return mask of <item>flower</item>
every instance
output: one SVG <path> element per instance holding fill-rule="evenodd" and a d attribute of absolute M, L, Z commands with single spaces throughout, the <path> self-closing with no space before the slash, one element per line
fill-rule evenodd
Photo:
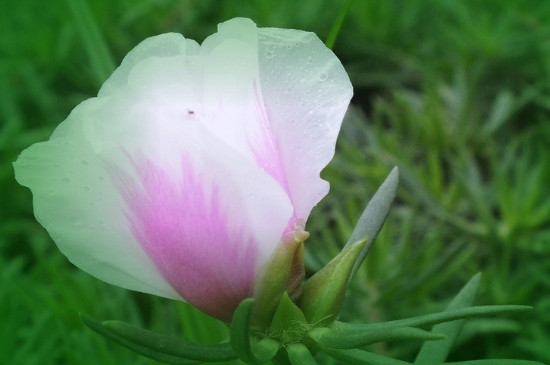
<path fill-rule="evenodd" d="M 256 27 L 250 19 L 236 18 L 219 25 L 218 32 L 207 38 L 201 45 L 178 34 L 168 33 L 146 39 L 130 52 L 95 96 L 79 104 L 56 129 L 48 141 L 35 144 L 25 150 L 14 164 L 17 181 L 33 191 L 35 217 L 47 230 L 59 248 L 73 264 L 102 280 L 125 288 L 189 302 L 214 317 L 230 321 L 234 309 L 241 300 L 254 295 L 254 281 L 279 245 L 286 244 L 283 238 L 302 230 L 312 208 L 328 193 L 329 185 L 318 175 L 334 155 L 335 141 L 352 93 L 348 77 L 335 55 L 312 33 L 295 30 Z"/>

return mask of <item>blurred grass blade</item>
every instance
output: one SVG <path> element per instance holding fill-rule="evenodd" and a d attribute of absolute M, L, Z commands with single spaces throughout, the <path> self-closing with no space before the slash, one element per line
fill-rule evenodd
<path fill-rule="evenodd" d="M 74 20 L 76 26 L 87 54 L 90 60 L 91 65 L 98 87 L 108 78 L 115 68 L 115 63 L 104 38 L 93 16 L 88 4 L 85 0 L 67 0 L 66 2 L 70 10 L 71 16 Z"/>
<path fill-rule="evenodd" d="M 349 10 L 351 4 L 353 0 L 347 0 L 338 15 L 328 35 L 325 43 L 328 48 L 332 49 L 334 45 L 344 21 L 345 17 Z"/>
<path fill-rule="evenodd" d="M 342 363 L 354 365 L 406 365 L 411 363 L 404 361 L 390 358 L 380 355 L 356 349 L 348 350 L 341 350 L 324 347 L 321 350 L 330 356 L 338 360 L 342 360 Z"/>
<path fill-rule="evenodd" d="M 179 365 L 201 364 L 202 362 L 199 361 L 183 359 L 168 355 L 137 344 L 126 339 L 116 334 L 104 327 L 101 323 L 90 318 L 81 315 L 82 321 L 91 329 L 101 335 L 135 352 L 154 360 L 168 364 Z"/>
<path fill-rule="evenodd" d="M 394 167 L 388 176 L 376 192 L 367 205 L 364 211 L 361 215 L 346 245 L 347 246 L 368 237 L 369 241 L 357 259 L 351 276 L 356 272 L 358 268 L 365 258 L 371 245 L 375 240 L 383 225 L 396 194 L 399 180 L 399 171 L 397 167 Z"/>
<path fill-rule="evenodd" d="M 456 362 L 445 362 L 444 365 L 545 365 L 544 363 L 536 361 L 523 360 L 507 359 L 488 359 L 484 360 L 475 360 Z"/>
<path fill-rule="evenodd" d="M 119 321 L 103 321 L 102 326 L 116 335 L 137 345 L 172 356 L 179 358 L 201 361 L 229 361 L 238 358 L 229 343 L 215 344 L 200 344 L 173 338 L 166 336 Z"/>
<path fill-rule="evenodd" d="M 352 349 L 376 343 L 404 340 L 416 340 L 425 341 L 442 340 L 446 336 L 417 328 L 407 327 L 398 327 L 396 328 L 382 328 L 378 330 L 367 330 L 359 335 L 357 334 L 351 338 L 339 333 L 326 328 L 319 328 L 308 333 L 308 336 L 317 342 L 325 346 L 341 349 Z"/>
<path fill-rule="evenodd" d="M 513 94 L 508 90 L 500 91 L 495 100 L 491 109 L 488 119 L 482 128 L 482 133 L 488 138 L 489 138 L 502 127 L 505 123 L 509 121 L 511 117 L 515 110 L 515 99 Z"/>
<path fill-rule="evenodd" d="M 305 345 L 298 343 L 289 345 L 287 349 L 290 362 L 293 365 L 319 365 L 315 359 L 309 350 Z"/>
<path fill-rule="evenodd" d="M 415 364 L 437 364 L 445 361 L 465 322 L 465 319 L 453 321 L 439 324 L 434 326 L 432 332 L 446 335 L 445 339 L 436 343 L 430 342 L 425 342 L 421 348 L 415 360 Z M 481 279 L 481 272 L 472 277 L 451 302 L 446 309 L 446 312 L 471 306 L 475 300 L 479 287 Z"/>

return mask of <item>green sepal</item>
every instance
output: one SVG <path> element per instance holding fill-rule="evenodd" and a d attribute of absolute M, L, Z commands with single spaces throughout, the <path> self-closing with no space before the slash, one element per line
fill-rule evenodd
<path fill-rule="evenodd" d="M 278 339 L 283 343 L 289 343 L 299 341 L 307 331 L 309 328 L 305 315 L 300 309 L 290 298 L 286 292 L 285 292 L 282 297 L 276 310 L 269 328 L 269 332 L 270 336 Z"/>
<path fill-rule="evenodd" d="M 268 327 L 282 295 L 285 291 L 290 290 L 289 286 L 298 291 L 301 289 L 301 283 L 303 279 L 303 241 L 309 237 L 309 233 L 302 231 L 297 231 L 283 238 L 282 242 L 277 247 L 275 251 L 258 276 L 254 284 L 255 294 L 254 298 L 255 302 L 253 309 L 251 320 L 252 325 L 257 328 L 264 329 Z M 301 265 L 300 273 L 293 272 L 297 263 Z M 298 296 L 298 292 L 291 295 Z M 293 275 L 299 276 L 294 279 Z"/>
<path fill-rule="evenodd" d="M 414 363 L 418 365 L 429 363 L 440 363 L 445 361 L 455 341 L 463 327 L 465 319 L 436 324 L 431 331 L 445 335 L 446 339 L 437 343 L 424 343 L 417 356 Z M 474 303 L 481 281 L 481 272 L 472 277 L 451 302 L 448 306 L 445 311 L 450 311 L 470 306 Z"/>
<path fill-rule="evenodd" d="M 251 344 L 250 321 L 254 301 L 251 297 L 241 302 L 234 313 L 231 325 L 230 342 L 239 359 L 248 364 L 262 364 L 268 361 L 275 356 L 279 348 L 279 344 L 274 340 L 267 338 L 260 340 L 253 348 Z"/>
<path fill-rule="evenodd" d="M 353 244 L 346 247 L 332 260 L 328 264 L 315 274 L 305 283 L 302 295 L 298 303 L 298 305 L 306 316 L 309 323 L 319 326 L 332 322 L 339 312 L 353 267 L 359 255 L 365 246 L 367 241 L 365 238 Z"/>
<path fill-rule="evenodd" d="M 329 327 L 334 332 L 333 336 L 338 336 L 345 337 L 351 342 L 360 342 L 365 333 L 370 332 L 379 331 L 385 329 L 403 327 L 425 327 L 445 322 L 468 318 L 509 313 L 515 313 L 533 309 L 529 306 L 515 305 L 495 305 L 493 306 L 474 306 L 409 318 L 379 323 L 361 324 L 350 324 L 339 322 L 335 322 Z"/>
<path fill-rule="evenodd" d="M 445 335 L 411 327 L 399 327 L 393 328 L 381 328 L 377 330 L 367 331 L 360 333 L 355 333 L 353 337 L 346 336 L 345 332 L 335 331 L 328 328 L 317 328 L 311 331 L 307 334 L 309 338 L 322 345 L 333 348 L 344 349 L 352 349 L 376 343 L 403 340 L 435 341 L 444 339 Z"/>
<path fill-rule="evenodd" d="M 300 343 L 295 343 L 297 344 L 292 344 L 287 347 L 288 357 L 289 360 L 292 365 L 318 365 L 318 363 L 313 356 L 308 348 L 304 345 Z"/>
<path fill-rule="evenodd" d="M 272 359 L 277 353 L 280 348 L 280 344 L 275 340 L 267 337 L 262 339 L 258 342 L 252 346 L 252 351 L 259 364 L 263 364 L 268 361 Z"/>
<path fill-rule="evenodd" d="M 191 360 L 172 356 L 160 351 L 144 346 L 135 343 L 113 332 L 102 325 L 102 323 L 88 317 L 81 315 L 81 320 L 91 329 L 97 333 L 137 353 L 157 361 L 169 364 L 180 365 L 201 364 L 203 361 Z"/>
<path fill-rule="evenodd" d="M 366 257 L 370 247 L 377 237 L 386 219 L 392 204 L 395 198 L 399 180 L 399 170 L 395 166 L 368 203 L 365 209 L 361 215 L 345 247 L 352 245 L 358 241 L 368 238 L 369 242 L 363 249 L 357 259 L 353 269 L 353 275 L 356 271 Z"/>

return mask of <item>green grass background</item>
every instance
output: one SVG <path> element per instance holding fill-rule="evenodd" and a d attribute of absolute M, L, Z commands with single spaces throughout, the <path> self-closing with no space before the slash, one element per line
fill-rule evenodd
<path fill-rule="evenodd" d="M 331 192 L 309 218 L 306 266 L 310 275 L 331 259 L 346 241 L 365 204 L 393 166 L 400 166 L 401 182 L 396 203 L 381 234 L 347 293 L 342 319 L 353 322 L 378 321 L 441 310 L 473 273 L 484 271 L 484 280 L 478 304 L 534 304 L 535 310 L 524 315 L 469 321 L 451 357 L 456 360 L 492 357 L 526 358 L 550 363 L 550 69 L 550 2 L 503 0 L 385 0 L 355 0 L 345 20 L 334 49 L 348 71 L 356 92 L 338 141 L 336 157 L 323 174 L 331 182 Z M 0 314 L 0 364 L 151 364 L 155 363 L 108 342 L 84 327 L 77 314 L 82 313 L 98 319 L 120 319 L 164 333 L 204 342 L 221 341 L 228 334 L 225 326 L 185 304 L 131 292 L 105 284 L 74 268 L 55 247 L 48 235 L 33 219 L 30 191 L 15 183 L 11 164 L 28 145 L 45 139 L 79 102 L 95 95 L 104 80 L 129 50 L 145 37 L 174 30 L 199 41 L 215 31 L 217 23 L 236 16 L 251 17 L 259 26 L 286 27 L 313 31 L 325 40 L 344 0 L 268 0 L 238 1 L 234 0 L 54 1 L 21 0 L 0 2 Z M 412 359 L 418 342 L 376 346 L 374 350 L 403 359 Z"/>

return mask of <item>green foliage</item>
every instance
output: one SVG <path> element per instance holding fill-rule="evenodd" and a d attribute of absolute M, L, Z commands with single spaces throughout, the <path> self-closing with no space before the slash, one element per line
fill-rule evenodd
<path fill-rule="evenodd" d="M 307 227 L 312 236 L 306 243 L 306 262 L 310 276 L 333 258 L 350 236 L 365 203 L 395 165 L 399 167 L 401 181 L 393 211 L 352 282 L 341 318 L 351 322 L 377 322 L 442 310 L 464 282 L 476 272 L 484 271 L 478 303 L 535 305 L 533 313 L 498 319 L 467 321 L 448 362 L 482 358 L 520 357 L 550 363 L 550 259 L 550 153 L 550 120 L 550 42 L 550 2 L 499 0 L 473 1 L 364 1 L 353 1 L 333 47 L 350 73 L 355 89 L 353 107 L 345 120 L 335 159 L 323 174 L 331 182 L 331 193 L 313 212 Z M 36 141 L 45 140 L 77 103 L 96 94 L 103 77 L 132 47 L 147 36 L 173 30 L 199 40 L 212 33 L 218 22 L 234 16 L 252 17 L 260 26 L 292 27 L 314 31 L 325 40 L 345 0 L 318 1 L 254 0 L 245 2 L 208 0 L 160 1 L 67 1 L 58 6 L 42 6 L 34 0 L 0 3 L 0 81 L 0 309 L 4 315 L 0 335 L 0 364 L 147 364 L 151 362 L 92 334 L 78 319 L 79 312 L 98 318 L 116 318 L 199 343 L 219 343 L 230 335 L 226 327 L 187 305 L 124 291 L 95 280 L 70 266 L 33 218 L 30 192 L 14 183 L 11 163 L 20 151 Z M 378 344 L 369 348 L 375 353 L 388 354 L 412 362 L 420 344 Z M 302 348 L 292 347 L 292 358 L 309 358 Z M 321 355 L 319 363 L 335 364 Z M 473 360 L 470 364 L 492 364 Z"/>
<path fill-rule="evenodd" d="M 446 359 L 462 327 L 465 318 L 523 311 L 532 307 L 508 305 L 472 307 L 480 282 L 480 274 L 476 274 L 466 285 L 453 300 L 444 312 L 387 322 L 356 325 L 338 322 L 307 321 L 300 308 L 290 301 L 288 295 L 283 295 L 267 335 L 257 331 L 250 325 L 255 301 L 251 298 L 243 300 L 236 309 L 232 320 L 229 341 L 217 344 L 202 344 L 184 341 L 155 333 L 120 321 L 107 321 L 100 323 L 87 317 L 81 317 L 85 324 L 96 332 L 138 353 L 161 362 L 171 364 L 199 364 L 205 361 L 223 362 L 237 357 L 247 364 L 254 365 L 264 364 L 271 360 L 277 365 L 296 364 L 300 361 L 311 364 L 317 363 L 314 354 L 322 352 L 335 359 L 343 360 L 352 364 L 371 365 L 411 364 L 404 361 L 376 354 L 362 349 L 367 345 L 383 342 L 408 340 L 439 341 L 439 346 L 435 343 L 424 343 L 414 363 L 418 365 L 442 364 Z M 291 331 L 300 328 L 299 336 L 273 336 L 272 325 Z M 542 363 L 519 360 L 497 360 L 516 365 L 528 363 L 540 365 Z M 315 296 L 320 301 L 324 301 L 323 294 L 314 293 L 304 293 Z M 434 326 L 431 333 L 415 327 Z M 361 245 L 357 244 L 343 250 L 344 254 L 356 247 Z"/>

